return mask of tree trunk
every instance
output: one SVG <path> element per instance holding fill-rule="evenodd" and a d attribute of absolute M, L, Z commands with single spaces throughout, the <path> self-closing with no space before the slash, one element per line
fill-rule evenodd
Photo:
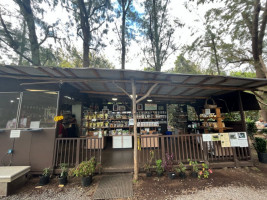
<path fill-rule="evenodd" d="M 85 5 L 84 0 L 78 0 L 78 4 L 80 12 L 80 18 L 82 34 L 81 39 L 82 37 L 83 43 L 83 66 L 84 68 L 88 68 L 90 66 L 89 53 L 90 53 L 89 50 L 90 45 L 89 44 L 91 39 L 90 34 L 90 27 L 88 19 L 88 15 L 87 10 Z"/>
<path fill-rule="evenodd" d="M 161 71 L 160 56 L 159 38 L 158 27 L 157 10 L 156 0 L 153 0 L 153 7 L 152 11 L 153 10 L 152 14 L 154 27 L 154 31 L 155 39 L 154 37 L 155 43 L 156 58 L 155 61 L 156 61 L 155 64 L 155 71 Z"/>
<path fill-rule="evenodd" d="M 35 24 L 32 10 L 31 5 L 31 1 L 29 0 L 16 0 L 16 2 L 19 6 L 25 20 L 27 24 L 29 35 L 30 45 L 32 60 L 33 64 L 39 66 L 40 64 L 40 54 L 38 40 L 37 38 Z"/>
<path fill-rule="evenodd" d="M 23 57 L 22 55 L 24 54 L 25 48 L 26 32 L 26 23 L 24 19 L 23 24 L 23 29 L 21 42 L 20 49 L 20 53 L 22 54 L 19 54 L 19 60 L 18 65 L 22 65 Z"/>
<path fill-rule="evenodd" d="M 121 37 L 122 52 L 121 63 L 121 69 L 125 69 L 125 63 L 126 51 L 125 36 L 126 20 L 126 4 L 125 0 L 122 0 L 122 22 Z"/>
<path fill-rule="evenodd" d="M 137 142 L 138 144 L 137 131 L 137 124 L 136 107 L 136 90 L 135 81 L 133 80 L 131 80 L 132 88 L 132 107 L 134 123 L 134 180 L 137 181 L 138 179 L 138 149 Z"/>

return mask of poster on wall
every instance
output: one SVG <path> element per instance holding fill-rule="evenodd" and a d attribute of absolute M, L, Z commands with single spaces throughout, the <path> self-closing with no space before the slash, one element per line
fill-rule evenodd
<path fill-rule="evenodd" d="M 229 136 L 231 147 L 239 147 L 238 133 L 234 132 L 230 132 L 232 133 L 229 133 Z"/>
<path fill-rule="evenodd" d="M 208 141 L 212 141 L 212 135 L 210 134 L 202 134 L 203 141 L 207 142 Z"/>
<path fill-rule="evenodd" d="M 224 147 L 231 147 L 230 138 L 229 137 L 229 133 L 221 133 L 220 136 L 221 142 L 221 146 Z"/>
<path fill-rule="evenodd" d="M 238 133 L 238 138 L 239 146 L 242 147 L 248 147 L 248 143 L 247 136 L 246 132 L 238 132 L 237 135 Z"/>
<path fill-rule="evenodd" d="M 157 104 L 145 104 L 145 110 L 148 111 L 157 110 Z"/>
<path fill-rule="evenodd" d="M 216 134 L 211 134 L 211 136 L 212 138 L 211 137 L 212 141 L 220 141 L 220 134 L 218 133 L 214 133 Z"/>

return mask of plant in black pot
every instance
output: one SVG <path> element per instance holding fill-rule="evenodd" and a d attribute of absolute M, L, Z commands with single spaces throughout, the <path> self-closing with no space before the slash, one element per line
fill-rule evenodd
<path fill-rule="evenodd" d="M 151 177 L 152 175 L 152 170 L 151 172 L 152 167 L 152 163 L 154 158 L 154 151 L 150 150 L 149 154 L 149 158 L 147 162 L 144 166 L 144 170 L 146 171 L 146 175 L 147 177 Z"/>
<path fill-rule="evenodd" d="M 175 167 L 176 172 L 179 173 L 179 177 L 183 179 L 187 178 L 186 177 L 186 172 L 185 174 L 186 168 L 182 162 L 181 161 L 176 169 Z"/>
<path fill-rule="evenodd" d="M 164 171 L 164 169 L 162 165 L 163 164 L 161 159 L 157 160 L 156 161 L 156 170 L 158 177 L 162 176 Z"/>
<path fill-rule="evenodd" d="M 189 164 L 189 166 L 193 167 L 191 169 L 191 177 L 196 178 L 198 178 L 198 173 L 199 171 L 198 166 L 198 162 L 197 161 L 193 161 L 189 159 L 188 158 Z"/>
<path fill-rule="evenodd" d="M 96 168 L 96 162 L 95 157 L 92 157 L 89 161 L 85 161 L 81 162 L 78 166 L 71 171 L 71 174 L 77 177 L 82 177 L 82 186 L 85 187 L 89 186 L 92 182 L 93 176 L 95 172 Z"/>
<path fill-rule="evenodd" d="M 65 163 L 61 163 L 60 166 L 61 172 L 59 178 L 59 184 L 62 185 L 66 185 L 68 181 L 67 176 L 68 178 L 68 165 Z"/>
<path fill-rule="evenodd" d="M 256 137 L 255 140 L 254 146 L 258 154 L 259 161 L 263 163 L 267 163 L 267 156 L 266 143 L 267 143 L 265 139 Z"/>
<path fill-rule="evenodd" d="M 173 164 L 174 164 L 173 158 L 173 154 L 166 153 L 164 163 L 164 169 L 165 169 L 167 173 L 169 178 L 171 179 L 175 179 L 176 175 L 175 173 Z"/>
<path fill-rule="evenodd" d="M 40 187 L 41 186 L 48 184 L 50 180 L 50 176 L 51 172 L 50 168 L 44 168 L 43 171 L 42 176 L 40 176 L 39 183 Z"/>

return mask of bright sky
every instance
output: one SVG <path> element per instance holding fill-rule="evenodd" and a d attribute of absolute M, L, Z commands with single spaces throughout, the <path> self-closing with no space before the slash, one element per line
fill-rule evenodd
<path fill-rule="evenodd" d="M 195 20 L 199 19 L 203 19 L 204 13 L 209 7 L 207 6 L 203 7 L 203 6 L 193 12 L 190 12 L 185 8 L 184 3 L 189 1 L 183 0 L 172 0 L 169 6 L 170 16 L 174 18 L 177 18 L 186 25 L 182 28 L 178 28 L 174 34 L 175 40 L 178 46 L 180 46 L 184 44 L 188 44 L 194 40 L 190 35 L 189 26 L 193 26 L 198 30 L 202 30 L 201 22 L 196 23 Z M 128 52 L 127 51 L 126 69 L 136 69 L 141 70 L 148 65 L 141 63 L 142 55 L 141 48 L 142 44 L 137 44 L 136 42 L 132 42 Z M 116 51 L 114 45 L 110 45 L 108 41 L 112 40 L 116 40 L 116 34 L 110 30 L 108 36 L 106 43 L 108 46 L 100 52 L 103 55 L 108 59 L 114 64 L 116 68 L 120 68 L 120 52 Z M 60 18 L 64 20 L 61 24 L 68 20 L 67 13 L 65 9 L 59 7 L 54 11 L 49 11 L 45 16 L 45 20 L 50 23 L 53 23 Z M 162 71 L 165 71 L 169 69 L 174 67 L 174 62 L 179 53 L 179 51 L 170 56 L 169 58 L 162 68 Z M 73 40 L 73 44 L 82 52 L 82 42 L 79 38 L 77 41 Z M 5 3 L 9 6 L 13 6 L 12 0 Z M 196 8 L 196 3 L 192 2 L 190 4 Z M 75 36 L 76 30 L 74 26 L 72 30 Z M 135 4 L 139 2 L 143 0 L 134 0 Z M 53 40 L 50 40 L 49 43 L 54 45 Z M 140 8 L 136 7 L 136 9 L 140 11 Z M 58 34 L 64 34 L 64 31 Z M 111 0 L 114 2 L 117 0 Z"/>

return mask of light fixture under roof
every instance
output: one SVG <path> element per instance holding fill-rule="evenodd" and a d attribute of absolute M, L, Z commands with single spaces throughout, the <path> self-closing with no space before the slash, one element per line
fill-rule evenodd
<path fill-rule="evenodd" d="M 154 100 L 151 99 L 147 99 L 147 102 L 152 102 Z"/>
<path fill-rule="evenodd" d="M 115 97 L 114 98 L 113 96 L 112 101 L 117 101 L 119 99 Z"/>
<path fill-rule="evenodd" d="M 133 95 L 130 95 L 131 98 L 133 98 Z M 136 99 L 138 96 L 139 95 L 136 95 Z"/>
<path fill-rule="evenodd" d="M 34 92 L 47 92 L 49 90 L 45 90 L 31 89 L 26 89 L 27 91 Z"/>

